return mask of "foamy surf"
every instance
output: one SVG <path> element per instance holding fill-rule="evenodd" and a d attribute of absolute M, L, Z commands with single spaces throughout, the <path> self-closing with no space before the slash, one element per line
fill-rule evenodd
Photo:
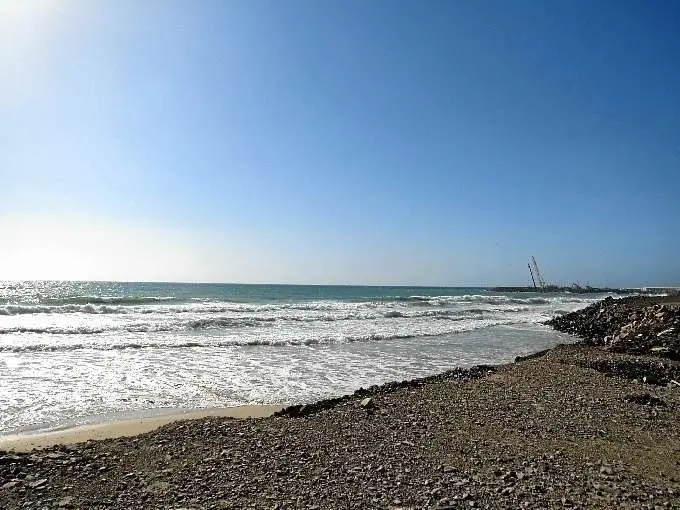
<path fill-rule="evenodd" d="M 562 338 L 540 324 L 555 314 L 584 307 L 602 296 L 561 294 L 502 294 L 485 289 L 369 287 L 270 286 L 108 283 L 82 282 L 26 282 L 0 286 L 0 433 L 36 426 L 51 426 L 99 415 L 164 407 L 216 407 L 255 403 L 281 403 L 302 402 L 350 392 L 360 386 L 427 375 L 456 366 L 500 362 L 553 344 Z"/>

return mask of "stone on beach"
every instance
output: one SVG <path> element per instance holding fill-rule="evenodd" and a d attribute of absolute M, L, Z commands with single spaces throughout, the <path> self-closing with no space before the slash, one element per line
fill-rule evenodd
<path fill-rule="evenodd" d="M 366 408 L 370 408 L 374 406 L 375 405 L 373 399 L 369 397 L 365 398 L 360 402 L 361 407 Z"/>

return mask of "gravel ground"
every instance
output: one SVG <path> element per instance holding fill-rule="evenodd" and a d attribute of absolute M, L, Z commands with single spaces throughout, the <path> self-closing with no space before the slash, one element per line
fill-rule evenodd
<path fill-rule="evenodd" d="M 382 508 L 386 509 L 443 508 L 680 508 L 680 385 L 649 385 L 626 367 L 658 367 L 658 359 L 607 352 L 586 345 L 569 345 L 510 365 L 454 371 L 432 378 L 364 390 L 347 397 L 300 408 L 295 407 L 271 418 L 244 420 L 213 418 L 175 423 L 136 437 L 102 441 L 17 455 L 0 452 L 0 508 Z M 668 369 L 677 370 L 677 362 L 665 361 Z"/>

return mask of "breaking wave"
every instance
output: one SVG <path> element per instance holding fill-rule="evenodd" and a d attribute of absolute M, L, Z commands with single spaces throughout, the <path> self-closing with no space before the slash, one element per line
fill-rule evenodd
<path fill-rule="evenodd" d="M 165 303 L 179 300 L 173 296 L 85 296 L 75 296 L 55 298 L 46 299 L 43 303 L 56 305 L 65 304 L 108 304 L 133 305 L 159 303 Z"/>
<path fill-rule="evenodd" d="M 512 304 L 540 305 L 554 303 L 585 303 L 591 300 L 572 297 L 532 297 L 522 298 L 497 295 L 478 295 L 467 295 L 451 296 L 447 295 L 437 296 L 423 296 L 395 297 L 394 300 L 416 303 L 421 303 L 425 306 L 445 306 L 453 304 L 466 303 L 478 303 L 495 305 Z"/>
<path fill-rule="evenodd" d="M 79 313 L 84 314 L 157 314 L 210 313 L 257 313 L 291 311 L 309 311 L 341 312 L 379 309 L 387 306 L 442 307 L 463 305 L 467 303 L 479 305 L 492 305 L 502 307 L 513 305 L 522 305 L 528 307 L 552 304 L 589 303 L 593 300 L 575 297 L 533 297 L 521 298 L 496 295 L 462 295 L 460 296 L 427 296 L 391 297 L 383 300 L 348 302 L 328 300 L 290 303 L 262 304 L 253 304 L 223 301 L 199 302 L 187 304 L 173 297 L 123 297 L 81 296 L 49 301 L 49 304 L 8 304 L 0 305 L 0 315 L 61 314 Z M 402 311 L 394 311 L 395 317 Z"/>
<path fill-rule="evenodd" d="M 387 341 L 423 337 L 443 337 L 511 323 L 507 321 L 494 321 L 486 323 L 473 325 L 469 327 L 451 330 L 438 333 L 423 333 L 383 334 L 377 333 L 361 335 L 326 336 L 288 339 L 254 338 L 242 339 L 169 342 L 140 342 L 132 341 L 120 343 L 85 343 L 51 344 L 0 345 L 0 352 L 10 352 L 14 353 L 29 352 L 63 352 L 83 350 L 106 351 L 111 351 L 137 349 L 170 349 L 203 348 L 251 347 L 260 346 L 276 347 L 297 346 L 309 346 L 330 344 L 381 341 Z"/>
<path fill-rule="evenodd" d="M 92 304 L 68 304 L 51 306 L 47 305 L 29 305 L 9 304 L 0 307 L 0 315 L 16 315 L 39 314 L 55 314 L 74 313 L 97 314 L 106 314 L 127 313 L 131 310 L 121 306 L 100 305 Z"/>
<path fill-rule="evenodd" d="M 59 425 L 86 417 L 153 407 L 207 407 L 256 403 L 312 401 L 396 378 L 417 377 L 462 364 L 493 362 L 554 344 L 560 337 L 539 324 L 561 311 L 572 311 L 603 297 L 554 293 L 511 293 L 481 288 L 313 286 L 108 282 L 41 282 L 0 283 L 0 402 L 6 403 L 6 413 L 0 413 L 0 432 L 41 425 Z"/>
<path fill-rule="evenodd" d="M 484 314 L 493 315 L 487 310 L 472 309 L 470 310 L 439 310 L 417 311 L 412 313 L 397 311 L 388 311 L 384 313 L 361 314 L 353 313 L 338 315 L 331 314 L 299 316 L 243 316 L 239 317 L 219 316 L 211 316 L 185 320 L 135 322 L 119 324 L 109 324 L 97 326 L 88 325 L 58 326 L 51 325 L 43 326 L 18 326 L 0 327 L 0 334 L 16 334 L 25 333 L 59 335 L 89 335 L 123 331 L 133 333 L 175 331 L 205 329 L 232 329 L 269 326 L 278 323 L 293 322 L 306 323 L 346 321 L 372 321 L 380 319 L 415 319 L 426 318 L 443 320 L 458 321 L 466 319 L 476 319 Z"/>

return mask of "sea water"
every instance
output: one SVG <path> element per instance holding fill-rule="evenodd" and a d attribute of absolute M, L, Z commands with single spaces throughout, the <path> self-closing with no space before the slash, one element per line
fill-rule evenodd
<path fill-rule="evenodd" d="M 345 394 L 370 385 L 428 375 L 459 366 L 512 361 L 513 357 L 572 340 L 541 324 L 550 317 L 586 306 L 604 296 L 561 293 L 503 293 L 485 288 L 447 288 L 87 282 L 0 282 L 0 435 L 98 421 L 107 416 L 175 408 L 221 407 L 248 404 L 292 404 Z"/>

